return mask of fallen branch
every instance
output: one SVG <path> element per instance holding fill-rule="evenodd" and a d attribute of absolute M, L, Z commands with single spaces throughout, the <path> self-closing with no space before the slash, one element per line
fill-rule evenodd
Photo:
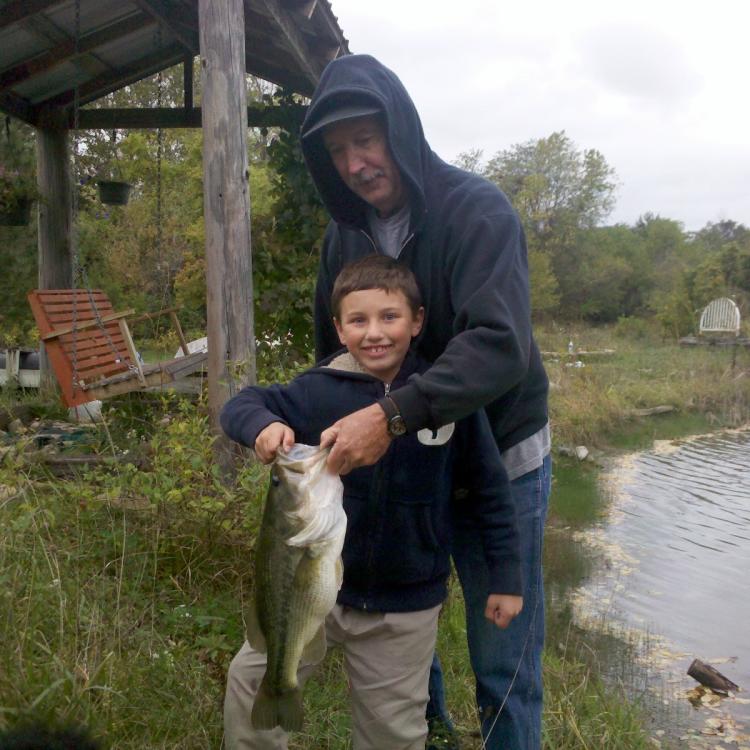
<path fill-rule="evenodd" d="M 654 407 L 648 408 L 634 409 L 629 412 L 631 416 L 643 417 L 658 414 L 668 413 L 676 410 L 676 407 L 669 405 L 660 405 Z"/>

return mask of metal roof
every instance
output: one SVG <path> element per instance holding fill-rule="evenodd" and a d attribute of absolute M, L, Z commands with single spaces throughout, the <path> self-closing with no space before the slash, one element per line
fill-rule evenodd
<path fill-rule="evenodd" d="M 125 86 L 199 54 L 198 0 L 0 0 L 0 111 L 36 125 L 53 113 L 72 110 L 77 85 L 80 107 Z M 309 96 L 326 64 L 331 60 L 350 51 L 328 0 L 244 0 L 246 72 Z"/>

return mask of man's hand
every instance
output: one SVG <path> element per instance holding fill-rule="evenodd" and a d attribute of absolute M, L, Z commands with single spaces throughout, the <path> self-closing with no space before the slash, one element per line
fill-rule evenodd
<path fill-rule="evenodd" d="M 343 475 L 358 467 L 371 465 L 377 462 L 387 451 L 391 439 L 387 431 L 385 413 L 377 403 L 339 419 L 321 434 L 321 447 L 333 446 L 327 461 L 327 468 L 333 473 Z"/>
<path fill-rule="evenodd" d="M 523 600 L 521 596 L 498 594 L 490 594 L 487 600 L 485 612 L 485 617 L 501 629 L 506 629 L 514 617 L 515 617 L 521 612 L 523 604 Z"/>
<path fill-rule="evenodd" d="M 280 422 L 274 422 L 270 424 L 259 433 L 254 444 L 254 450 L 259 460 L 264 464 L 268 464 L 273 461 L 279 448 L 281 448 L 285 454 L 291 449 L 295 441 L 295 436 L 293 430 L 287 425 Z"/>

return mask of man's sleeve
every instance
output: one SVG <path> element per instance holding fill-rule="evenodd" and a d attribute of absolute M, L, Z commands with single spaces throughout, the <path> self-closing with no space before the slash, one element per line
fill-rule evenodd
<path fill-rule="evenodd" d="M 458 469 L 453 486 L 458 492 L 456 512 L 459 519 L 463 517 L 471 520 L 481 538 L 490 578 L 490 593 L 522 595 L 522 576 L 520 562 L 520 551 L 515 507 L 512 497 L 510 482 L 504 468 L 484 410 L 480 410 L 457 424 L 459 447 Z"/>
<path fill-rule="evenodd" d="M 424 374 L 411 376 L 409 384 L 391 393 L 398 406 L 410 432 L 426 427 L 434 428 L 462 418 L 504 395 L 522 381 L 528 371 L 531 341 L 528 269 L 525 240 L 518 216 L 510 210 L 501 214 L 482 216 L 469 223 L 450 256 L 443 274 L 454 314 L 453 337 L 443 352 Z"/>

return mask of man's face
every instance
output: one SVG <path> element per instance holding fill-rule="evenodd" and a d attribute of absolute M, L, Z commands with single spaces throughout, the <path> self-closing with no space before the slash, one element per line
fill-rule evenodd
<path fill-rule="evenodd" d="M 408 197 L 400 172 L 390 153 L 384 128 L 376 116 L 370 115 L 334 123 L 326 127 L 323 132 L 323 142 L 340 177 L 353 192 L 375 208 L 381 217 L 388 217 L 406 205 Z"/>

